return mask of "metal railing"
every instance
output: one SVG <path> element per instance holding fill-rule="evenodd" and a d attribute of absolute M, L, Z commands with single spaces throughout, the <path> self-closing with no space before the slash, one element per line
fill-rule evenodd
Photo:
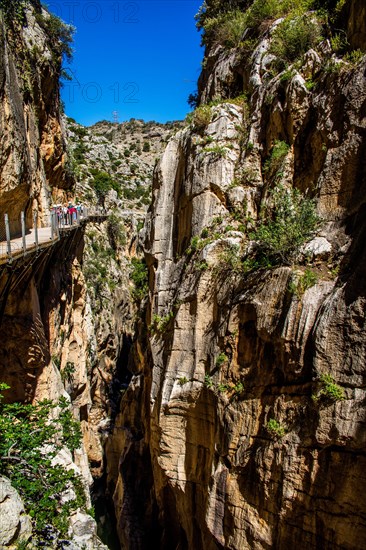
<path fill-rule="evenodd" d="M 100 207 L 88 208 L 84 206 L 80 209 L 75 208 L 70 211 L 57 208 L 50 210 L 49 225 L 39 225 L 38 212 L 33 213 L 32 220 L 26 219 L 24 211 L 16 218 L 10 218 L 6 212 L 4 215 L 4 219 L 0 221 L 0 259 L 5 257 L 10 263 L 14 256 L 21 254 L 25 255 L 29 250 L 34 249 L 38 250 L 40 247 L 60 239 L 63 232 L 79 226 L 81 222 L 89 218 L 96 217 L 105 216 L 105 211 Z"/>

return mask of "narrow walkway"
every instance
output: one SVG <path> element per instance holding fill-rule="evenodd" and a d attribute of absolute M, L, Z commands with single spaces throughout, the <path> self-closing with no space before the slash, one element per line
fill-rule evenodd
<path fill-rule="evenodd" d="M 52 242 L 51 231 L 51 227 L 47 227 L 45 228 L 38 228 L 38 242 L 40 247 L 45 244 L 52 244 L 53 241 L 57 241 L 59 239 L 55 237 Z M 23 240 L 21 236 L 17 238 L 11 239 L 10 243 L 12 256 L 19 253 L 23 253 Z M 26 246 L 26 250 L 29 251 L 36 247 L 35 234 L 35 230 L 31 229 L 25 236 Z M 5 241 L 0 242 L 0 261 L 5 258 L 6 260 L 8 259 L 7 246 L 6 240 Z"/>
<path fill-rule="evenodd" d="M 23 245 L 23 237 L 21 236 L 10 239 L 10 255 L 7 241 L 0 241 L 0 265 L 9 262 L 18 257 L 38 250 L 43 249 L 56 243 L 71 230 L 76 229 L 81 226 L 79 224 L 89 220 L 98 218 L 101 219 L 106 219 L 107 215 L 90 213 L 86 216 L 82 216 L 78 222 L 72 225 L 60 224 L 53 228 L 50 226 L 37 229 L 37 239 L 36 236 L 36 232 L 34 228 L 28 229 L 28 230 L 24 237 L 25 241 L 25 251 Z"/>

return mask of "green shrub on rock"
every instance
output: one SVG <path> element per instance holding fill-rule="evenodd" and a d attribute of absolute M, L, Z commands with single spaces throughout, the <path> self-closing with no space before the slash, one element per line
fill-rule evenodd
<path fill-rule="evenodd" d="M 320 388 L 317 393 L 312 396 L 313 399 L 316 403 L 320 400 L 334 402 L 340 401 L 345 399 L 345 394 L 343 388 L 337 384 L 335 382 L 334 378 L 329 374 L 323 374 L 320 376 L 319 383 Z"/>
<path fill-rule="evenodd" d="M 264 172 L 268 173 L 270 176 L 277 175 L 282 167 L 285 159 L 289 151 L 290 147 L 285 141 L 276 140 L 272 148 L 271 153 L 269 157 L 266 161 L 264 165 Z"/>
<path fill-rule="evenodd" d="M 140 301 L 145 297 L 148 291 L 148 269 L 145 260 L 134 257 L 131 260 L 131 265 L 130 280 L 133 282 L 134 286 L 132 293 L 133 298 Z"/>
<path fill-rule="evenodd" d="M 223 352 L 220 352 L 220 353 L 217 357 L 215 363 L 216 367 L 220 367 L 229 360 L 228 359 L 227 355 Z"/>
<path fill-rule="evenodd" d="M 8 23 L 12 21 L 22 24 L 25 22 L 25 8 L 30 4 L 30 0 L 0 0 L 0 9 L 4 15 L 5 22 Z"/>
<path fill-rule="evenodd" d="M 298 59 L 310 49 L 315 47 L 322 40 L 321 31 L 321 27 L 317 20 L 307 15 L 299 14 L 301 15 L 290 16 L 280 23 L 274 32 L 270 51 L 285 62 L 291 63 Z"/>
<path fill-rule="evenodd" d="M 97 169 L 90 169 L 90 172 L 93 177 L 91 181 L 91 185 L 94 189 L 100 201 L 104 202 L 103 201 L 107 193 L 112 189 L 116 191 L 119 196 L 120 192 L 120 187 L 116 181 L 106 172 L 101 171 Z"/>
<path fill-rule="evenodd" d="M 43 548 L 51 533 L 53 540 L 68 533 L 70 513 L 80 507 L 85 508 L 86 500 L 81 478 L 72 470 L 67 470 L 52 460 L 65 445 L 72 452 L 81 446 L 81 432 L 79 423 L 73 419 L 68 403 L 65 398 L 61 398 L 57 403 L 46 400 L 33 404 L 16 403 L 4 404 L 0 393 L 0 474 L 7 476 L 22 498 L 26 512 L 32 519 L 34 532 L 33 543 Z M 0 392 L 10 388 L 5 384 L 0 384 Z M 66 493 L 70 495 L 69 499 L 65 498 Z"/>
<path fill-rule="evenodd" d="M 310 288 L 316 284 L 318 280 L 317 274 L 313 271 L 311 269 L 307 268 L 304 273 L 303 273 L 290 282 L 288 290 L 291 294 L 295 294 L 299 300 L 308 288 Z"/>
<path fill-rule="evenodd" d="M 251 238 L 257 242 L 259 255 L 267 257 L 273 265 L 281 263 L 288 266 L 299 256 L 302 245 L 312 237 L 319 223 L 319 218 L 316 213 L 315 200 L 302 195 L 297 189 L 287 189 L 282 186 L 276 186 L 270 194 L 270 199 L 266 208 L 262 213 L 259 225 L 255 231 L 251 234 Z"/>
<path fill-rule="evenodd" d="M 126 243 L 126 239 L 125 228 L 123 222 L 120 217 L 118 217 L 114 211 L 108 216 L 108 227 L 107 227 L 109 239 L 112 245 L 116 248 L 119 246 L 124 246 Z"/>
<path fill-rule="evenodd" d="M 204 130 L 209 124 L 210 124 L 212 115 L 211 111 L 211 107 L 208 105 L 202 105 L 195 110 L 193 114 L 193 121 L 192 121 L 195 128 L 200 131 Z"/>
<path fill-rule="evenodd" d="M 277 439 L 281 438 L 285 435 L 286 431 L 284 427 L 277 420 L 273 418 L 270 418 L 265 427 L 267 431 L 271 437 Z"/>

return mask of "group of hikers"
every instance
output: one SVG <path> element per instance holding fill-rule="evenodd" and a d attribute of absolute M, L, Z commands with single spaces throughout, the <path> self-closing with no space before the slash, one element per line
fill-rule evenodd
<path fill-rule="evenodd" d="M 67 205 L 58 204 L 52 205 L 52 211 L 56 213 L 57 219 L 59 225 L 72 225 L 76 223 L 84 214 L 84 207 L 82 204 L 78 204 L 74 205 L 70 200 Z"/>

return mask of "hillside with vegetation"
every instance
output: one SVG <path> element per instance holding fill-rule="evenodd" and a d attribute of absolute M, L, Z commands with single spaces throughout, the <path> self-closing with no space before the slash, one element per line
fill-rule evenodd
<path fill-rule="evenodd" d="M 145 212 L 151 201 L 151 186 L 153 169 L 171 136 L 182 127 L 182 122 L 174 122 L 163 124 L 132 119 L 120 124 L 103 121 L 89 127 L 85 127 L 68 118 L 66 124 L 69 147 L 69 167 L 76 179 L 75 195 L 77 199 L 89 204 L 105 205 L 106 196 L 120 208 Z"/>

